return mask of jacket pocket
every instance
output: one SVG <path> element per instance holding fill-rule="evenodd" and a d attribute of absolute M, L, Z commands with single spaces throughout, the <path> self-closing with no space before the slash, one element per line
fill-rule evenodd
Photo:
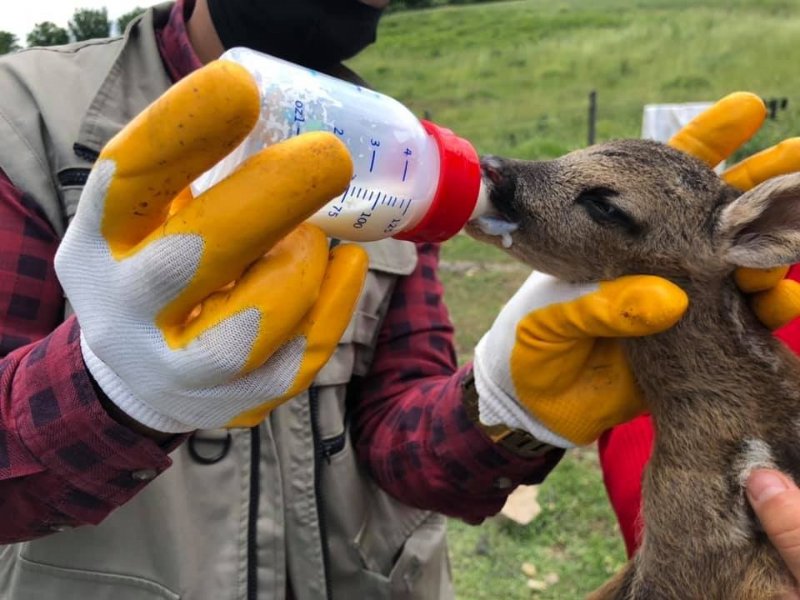
<path fill-rule="evenodd" d="M 411 532 L 396 552 L 391 562 L 387 565 L 388 570 L 375 571 L 382 566 L 375 564 L 373 550 L 370 546 L 369 537 L 361 536 L 355 541 L 363 562 L 366 578 L 375 591 L 381 590 L 380 596 L 394 600 L 445 600 L 454 598 L 446 542 L 446 519 L 441 515 L 427 512 L 427 517 Z"/>
<path fill-rule="evenodd" d="M 446 521 L 442 515 L 431 514 L 407 539 L 391 570 L 389 577 L 391 589 L 391 599 L 396 600 L 444 600 L 454 597 L 446 540 Z"/>
<path fill-rule="evenodd" d="M 11 587 L 3 590 L 2 597 L 17 600 L 40 600 L 54 598 L 64 600 L 180 600 L 180 595 L 158 583 L 142 578 L 133 576 L 57 566 L 37 562 L 17 555 L 15 574 L 10 579 Z"/>

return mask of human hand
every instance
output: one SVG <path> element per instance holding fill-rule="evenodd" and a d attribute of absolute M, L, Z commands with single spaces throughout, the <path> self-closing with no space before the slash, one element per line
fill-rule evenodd
<path fill-rule="evenodd" d="M 305 389 L 333 351 L 352 314 L 366 271 L 366 254 L 358 246 L 342 245 L 329 254 L 325 234 L 302 221 L 346 188 L 353 168 L 346 148 L 331 134 L 312 132 L 267 148 L 246 161 L 235 173 L 196 198 L 191 198 L 188 184 L 232 150 L 249 133 L 259 114 L 259 92 L 247 71 L 232 63 L 217 60 L 178 83 L 138 116 L 105 146 L 86 183 L 78 209 L 56 255 L 56 271 L 81 325 L 81 346 L 86 366 L 111 402 L 133 419 L 151 429 L 166 432 L 258 423 L 273 407 Z"/>
<path fill-rule="evenodd" d="M 500 424 L 527 431 L 543 442 L 562 447 L 587 444 L 598 438 L 603 431 L 644 411 L 645 405 L 617 338 L 654 334 L 671 327 L 684 313 L 688 302 L 686 294 L 674 284 L 655 276 L 631 276 L 597 284 L 573 285 L 534 271 L 503 308 L 492 326 L 477 345 L 473 366 L 481 423 L 491 426 Z"/>
<path fill-rule="evenodd" d="M 765 469 L 757 469 L 752 472 L 746 481 L 746 492 L 751 505 L 765 532 L 783 559 L 796 581 L 800 581 L 800 490 L 790 478 L 776 471 Z M 800 600 L 800 588 L 796 588 L 786 596 L 784 600 Z"/>
<path fill-rule="evenodd" d="M 486 425 L 499 425 L 526 430 L 542 441 L 563 447 L 591 443 L 606 429 L 630 419 L 647 409 L 628 365 L 618 338 L 658 333 L 678 322 L 687 305 L 684 293 L 668 281 L 654 277 L 629 277 L 593 286 L 574 286 L 534 273 L 507 305 L 475 351 L 475 382 L 479 397 L 480 421 Z M 762 100 L 752 94 L 736 93 L 725 98 L 694 120 L 669 143 L 715 166 L 754 134 L 766 115 Z M 784 279 L 787 268 L 771 270 L 739 269 L 735 279 L 744 292 L 753 294 L 753 307 L 761 321 L 775 329 L 800 314 L 800 285 Z M 743 189 L 773 176 L 800 169 L 800 152 L 795 151 L 800 140 L 795 138 L 756 155 L 729 169 L 722 177 Z"/>

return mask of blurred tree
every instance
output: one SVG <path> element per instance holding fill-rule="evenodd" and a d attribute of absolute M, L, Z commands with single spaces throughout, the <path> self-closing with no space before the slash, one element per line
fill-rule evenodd
<path fill-rule="evenodd" d="M 0 30 L 0 55 L 9 53 L 20 49 L 19 43 L 17 38 L 15 34 L 5 31 Z"/>
<path fill-rule="evenodd" d="M 27 42 L 28 46 L 51 46 L 69 43 L 69 34 L 65 29 L 60 27 L 49 21 L 45 21 L 35 25 L 33 30 L 27 36 Z"/>
<path fill-rule="evenodd" d="M 73 17 L 68 24 L 72 36 L 75 41 L 81 41 L 96 38 L 109 37 L 111 26 L 106 8 L 101 9 L 78 9 L 73 13 Z"/>
<path fill-rule="evenodd" d="M 124 33 L 125 29 L 126 29 L 129 22 L 139 15 L 145 12 L 145 8 L 137 7 L 119 17 L 116 22 L 118 29 L 118 33 Z"/>

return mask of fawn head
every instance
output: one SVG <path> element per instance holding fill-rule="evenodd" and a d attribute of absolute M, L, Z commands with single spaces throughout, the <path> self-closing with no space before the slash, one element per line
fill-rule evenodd
<path fill-rule="evenodd" d="M 593 281 L 631 274 L 652 274 L 667 277 L 703 280 L 723 278 L 739 266 L 766 268 L 800 261 L 800 173 L 774 178 L 743 194 L 723 182 L 710 168 L 692 157 L 657 142 L 642 140 L 618 140 L 579 150 L 553 160 L 527 161 L 488 157 L 482 159 L 483 175 L 495 213 L 472 221 L 466 231 L 475 238 L 497 245 L 533 268 L 568 281 Z M 501 232 L 510 232 L 510 246 L 497 236 Z"/>

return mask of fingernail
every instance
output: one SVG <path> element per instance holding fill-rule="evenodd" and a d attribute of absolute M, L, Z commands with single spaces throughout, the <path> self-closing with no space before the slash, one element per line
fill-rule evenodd
<path fill-rule="evenodd" d="M 784 479 L 777 474 L 769 471 L 762 470 L 758 470 L 752 472 L 747 481 L 747 491 L 753 502 L 761 503 L 789 489 Z"/>

